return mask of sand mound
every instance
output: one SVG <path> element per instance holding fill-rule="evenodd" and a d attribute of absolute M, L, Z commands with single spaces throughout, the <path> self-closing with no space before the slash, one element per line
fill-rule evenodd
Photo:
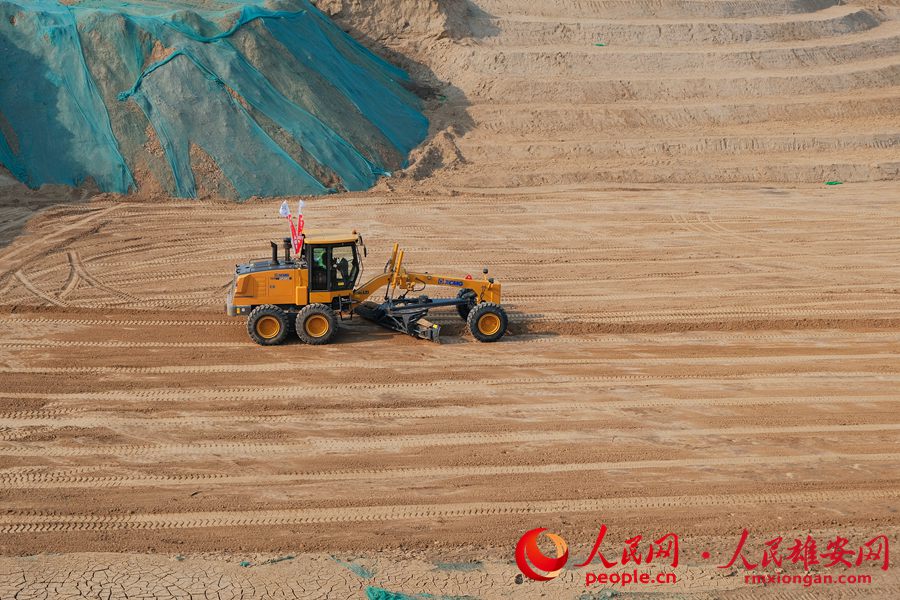
<path fill-rule="evenodd" d="M 0 87 L 0 164 L 32 188 L 48 183 L 78 185 L 90 178 L 104 191 L 124 192 L 143 186 L 183 197 L 195 197 L 199 192 L 243 198 L 260 195 L 310 194 L 370 188 L 380 175 L 403 166 L 406 154 L 424 138 L 429 124 L 419 109 L 419 99 L 405 87 L 408 76 L 355 42 L 306 0 L 283 0 L 271 5 L 261 2 L 120 3 L 103 0 L 72 2 L 3 0 L 0 4 L 0 48 L 4 57 L 0 78 L 18 83 Z"/>
<path fill-rule="evenodd" d="M 467 3 L 463 0 L 318 0 L 317 6 L 347 29 L 356 37 L 394 48 L 405 41 L 427 46 L 433 41 L 449 37 L 461 37 L 468 31 L 467 19 L 468 13 Z"/>

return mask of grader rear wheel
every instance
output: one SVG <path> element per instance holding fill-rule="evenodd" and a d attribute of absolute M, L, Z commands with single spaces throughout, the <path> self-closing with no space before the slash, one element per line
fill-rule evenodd
<path fill-rule="evenodd" d="M 337 332 L 337 317 L 331 308 L 323 304 L 313 304 L 305 307 L 298 313 L 296 320 L 296 329 L 298 337 L 304 342 L 311 345 L 321 345 L 329 343 Z"/>

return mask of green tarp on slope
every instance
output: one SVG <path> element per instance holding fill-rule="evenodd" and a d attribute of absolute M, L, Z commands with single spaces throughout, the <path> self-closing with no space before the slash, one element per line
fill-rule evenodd
<path fill-rule="evenodd" d="M 263 2 L 118 2 L 87 0 L 66 6 L 51 0 L 24 1 L 0 0 L 0 163 L 31 188 L 50 183 L 77 185 L 90 178 L 104 191 L 125 192 L 134 188 L 136 179 L 152 176 L 172 195 L 195 197 L 198 185 L 192 164 L 199 150 L 214 161 L 232 195 L 239 197 L 324 193 L 335 189 L 360 190 L 371 186 L 380 174 L 402 165 L 408 152 L 425 138 L 428 125 L 417 98 L 402 85 L 408 76 L 356 43 L 306 0 L 283 0 L 276 9 L 263 6 Z"/>

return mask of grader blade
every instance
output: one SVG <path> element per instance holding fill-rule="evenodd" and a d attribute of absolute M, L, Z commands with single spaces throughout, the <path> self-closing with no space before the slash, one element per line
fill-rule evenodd
<path fill-rule="evenodd" d="M 354 309 L 354 313 L 381 326 L 419 338 L 440 343 L 440 326 L 429 321 L 425 317 L 432 306 L 429 306 L 432 302 L 405 302 L 389 301 L 380 305 L 373 302 L 368 301 L 359 305 Z"/>

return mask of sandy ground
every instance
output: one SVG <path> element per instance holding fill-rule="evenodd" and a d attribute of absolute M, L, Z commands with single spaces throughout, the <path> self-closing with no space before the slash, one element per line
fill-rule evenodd
<path fill-rule="evenodd" d="M 265 240 L 278 230 L 277 202 L 228 205 L 99 201 L 51 209 L 4 252 L 2 355 L 1 529 L 3 554 L 97 551 L 180 553 L 205 551 L 351 553 L 383 562 L 401 547 L 425 552 L 433 563 L 447 552 L 497 564 L 491 577 L 512 586 L 511 548 L 525 530 L 542 525 L 564 533 L 584 556 L 601 520 L 615 532 L 711 537 L 727 547 L 745 526 L 758 533 L 796 535 L 809 529 L 835 533 L 896 531 L 899 457 L 896 415 L 900 276 L 896 266 L 900 212 L 889 184 L 861 184 L 803 189 L 544 189 L 501 196 L 453 190 L 446 196 L 363 195 L 310 201 L 307 220 L 323 226 L 355 225 L 367 232 L 369 273 L 378 269 L 391 241 L 401 241 L 415 267 L 476 274 L 485 263 L 504 285 L 514 333 L 497 345 L 482 345 L 462 334 L 457 316 L 445 315 L 446 343 L 428 344 L 353 320 L 332 346 L 260 348 L 248 342 L 242 321 L 222 316 L 223 293 L 234 261 L 265 253 Z M 452 593 L 459 576 L 411 590 Z M 698 561 L 696 544 L 684 554 Z"/>
<path fill-rule="evenodd" d="M 897 540 L 900 454 L 896 409 L 900 339 L 900 208 L 897 183 L 900 31 L 890 13 L 827 2 L 523 2 L 483 0 L 471 24 L 475 39 L 436 42 L 446 60 L 429 66 L 455 86 L 441 115 L 465 114 L 411 172 L 368 193 L 310 200 L 306 220 L 311 227 L 358 227 L 368 243 L 367 275 L 379 272 L 394 240 L 420 270 L 478 275 L 485 265 L 503 284 L 512 333 L 498 345 L 477 344 L 452 313 L 436 318 L 446 333 L 443 345 L 420 342 L 353 319 L 332 346 L 259 348 L 248 341 L 242 320 L 224 317 L 224 294 L 235 263 L 268 253 L 268 240 L 284 236 L 276 201 L 194 203 L 23 192 L 1 181 L 5 224 L 0 275 L 0 597 L 257 597 L 386 598 L 379 590 L 445 597 L 509 598 L 708 597 L 898 597 L 896 570 L 853 569 L 874 576 L 871 586 L 747 586 L 743 570 L 717 569 L 733 552 L 742 528 L 751 529 L 755 557 L 771 537 L 850 538 L 855 547 L 881 532 Z M 573 555 L 583 561 L 602 522 L 611 556 L 627 537 L 675 532 L 684 539 L 678 585 L 609 590 L 585 588 L 581 571 L 569 570 L 551 584 L 517 583 L 512 548 L 526 529 L 548 527 L 569 539 Z"/>

